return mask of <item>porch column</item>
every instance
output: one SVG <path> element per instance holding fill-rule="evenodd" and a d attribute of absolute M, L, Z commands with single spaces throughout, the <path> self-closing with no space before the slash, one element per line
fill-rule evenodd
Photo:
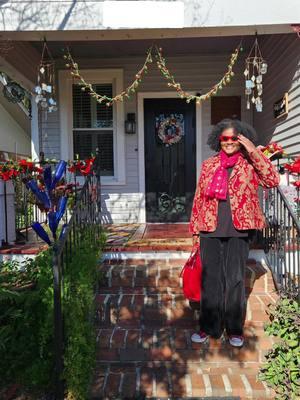
<path fill-rule="evenodd" d="M 0 181 L 0 246 L 6 241 L 10 244 L 16 240 L 15 218 L 15 214 L 14 197 L 15 199 L 14 189 L 13 185 L 11 181 L 6 182 Z"/>
<path fill-rule="evenodd" d="M 32 160 L 37 161 L 39 160 L 40 149 L 39 148 L 39 130 L 38 111 L 38 107 L 34 99 L 32 99 L 31 104 L 32 104 L 32 108 L 31 113 L 32 111 L 31 128 L 31 156 Z"/>

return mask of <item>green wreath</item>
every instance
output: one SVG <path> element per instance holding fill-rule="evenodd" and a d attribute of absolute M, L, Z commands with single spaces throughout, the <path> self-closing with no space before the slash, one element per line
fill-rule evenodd
<path fill-rule="evenodd" d="M 157 131 L 158 136 L 163 143 L 168 146 L 177 143 L 181 140 L 184 135 L 184 132 L 181 124 L 179 123 L 178 122 L 176 118 L 171 118 L 169 117 L 160 122 L 160 124 L 158 128 L 158 133 Z"/>

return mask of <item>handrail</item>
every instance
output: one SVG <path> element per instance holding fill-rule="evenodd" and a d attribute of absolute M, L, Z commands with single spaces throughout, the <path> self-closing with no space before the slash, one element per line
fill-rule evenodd
<path fill-rule="evenodd" d="M 279 187 L 277 187 L 278 192 L 279 192 L 282 197 L 282 199 L 289 212 L 291 217 L 293 220 L 293 221 L 297 227 L 297 228 L 300 233 L 300 221 L 295 214 L 290 204 L 286 198 L 286 197 L 283 192 L 281 188 Z"/>
<path fill-rule="evenodd" d="M 297 291 L 300 301 L 300 222 L 292 208 L 282 189 L 279 187 L 265 190 L 263 205 L 264 212 L 266 217 L 267 225 L 263 232 L 264 248 L 268 262 L 272 271 L 276 286 L 279 289 Z"/>

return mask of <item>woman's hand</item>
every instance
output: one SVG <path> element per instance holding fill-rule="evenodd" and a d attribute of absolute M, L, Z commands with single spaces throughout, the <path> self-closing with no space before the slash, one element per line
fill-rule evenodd
<path fill-rule="evenodd" d="M 193 235 L 193 248 L 198 246 L 200 242 L 200 238 L 199 235 Z"/>
<path fill-rule="evenodd" d="M 248 153 L 253 153 L 251 152 L 256 151 L 256 148 L 253 142 L 252 142 L 247 138 L 245 137 L 241 134 L 239 134 L 238 137 L 238 141 L 245 149 Z"/>

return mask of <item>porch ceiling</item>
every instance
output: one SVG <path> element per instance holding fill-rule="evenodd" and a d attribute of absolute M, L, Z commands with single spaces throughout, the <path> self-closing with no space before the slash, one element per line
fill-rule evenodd
<path fill-rule="evenodd" d="M 199 54 L 221 54 L 232 52 L 240 41 L 241 36 L 231 36 L 229 37 L 212 37 L 164 39 L 126 40 L 90 41 L 72 41 L 64 44 L 60 41 L 49 41 L 48 44 L 54 58 L 61 58 L 62 54 L 62 48 L 68 45 L 71 47 L 73 55 L 77 57 L 88 58 L 103 58 L 110 57 L 135 56 L 144 55 L 147 49 L 154 43 L 162 47 L 165 54 L 170 55 Z M 243 38 L 243 47 L 245 51 L 249 50 L 254 41 L 254 36 L 247 36 Z M 33 47 L 40 52 L 43 44 L 42 42 L 29 42 Z M 260 35 L 258 40 L 263 41 L 268 35 Z"/>

